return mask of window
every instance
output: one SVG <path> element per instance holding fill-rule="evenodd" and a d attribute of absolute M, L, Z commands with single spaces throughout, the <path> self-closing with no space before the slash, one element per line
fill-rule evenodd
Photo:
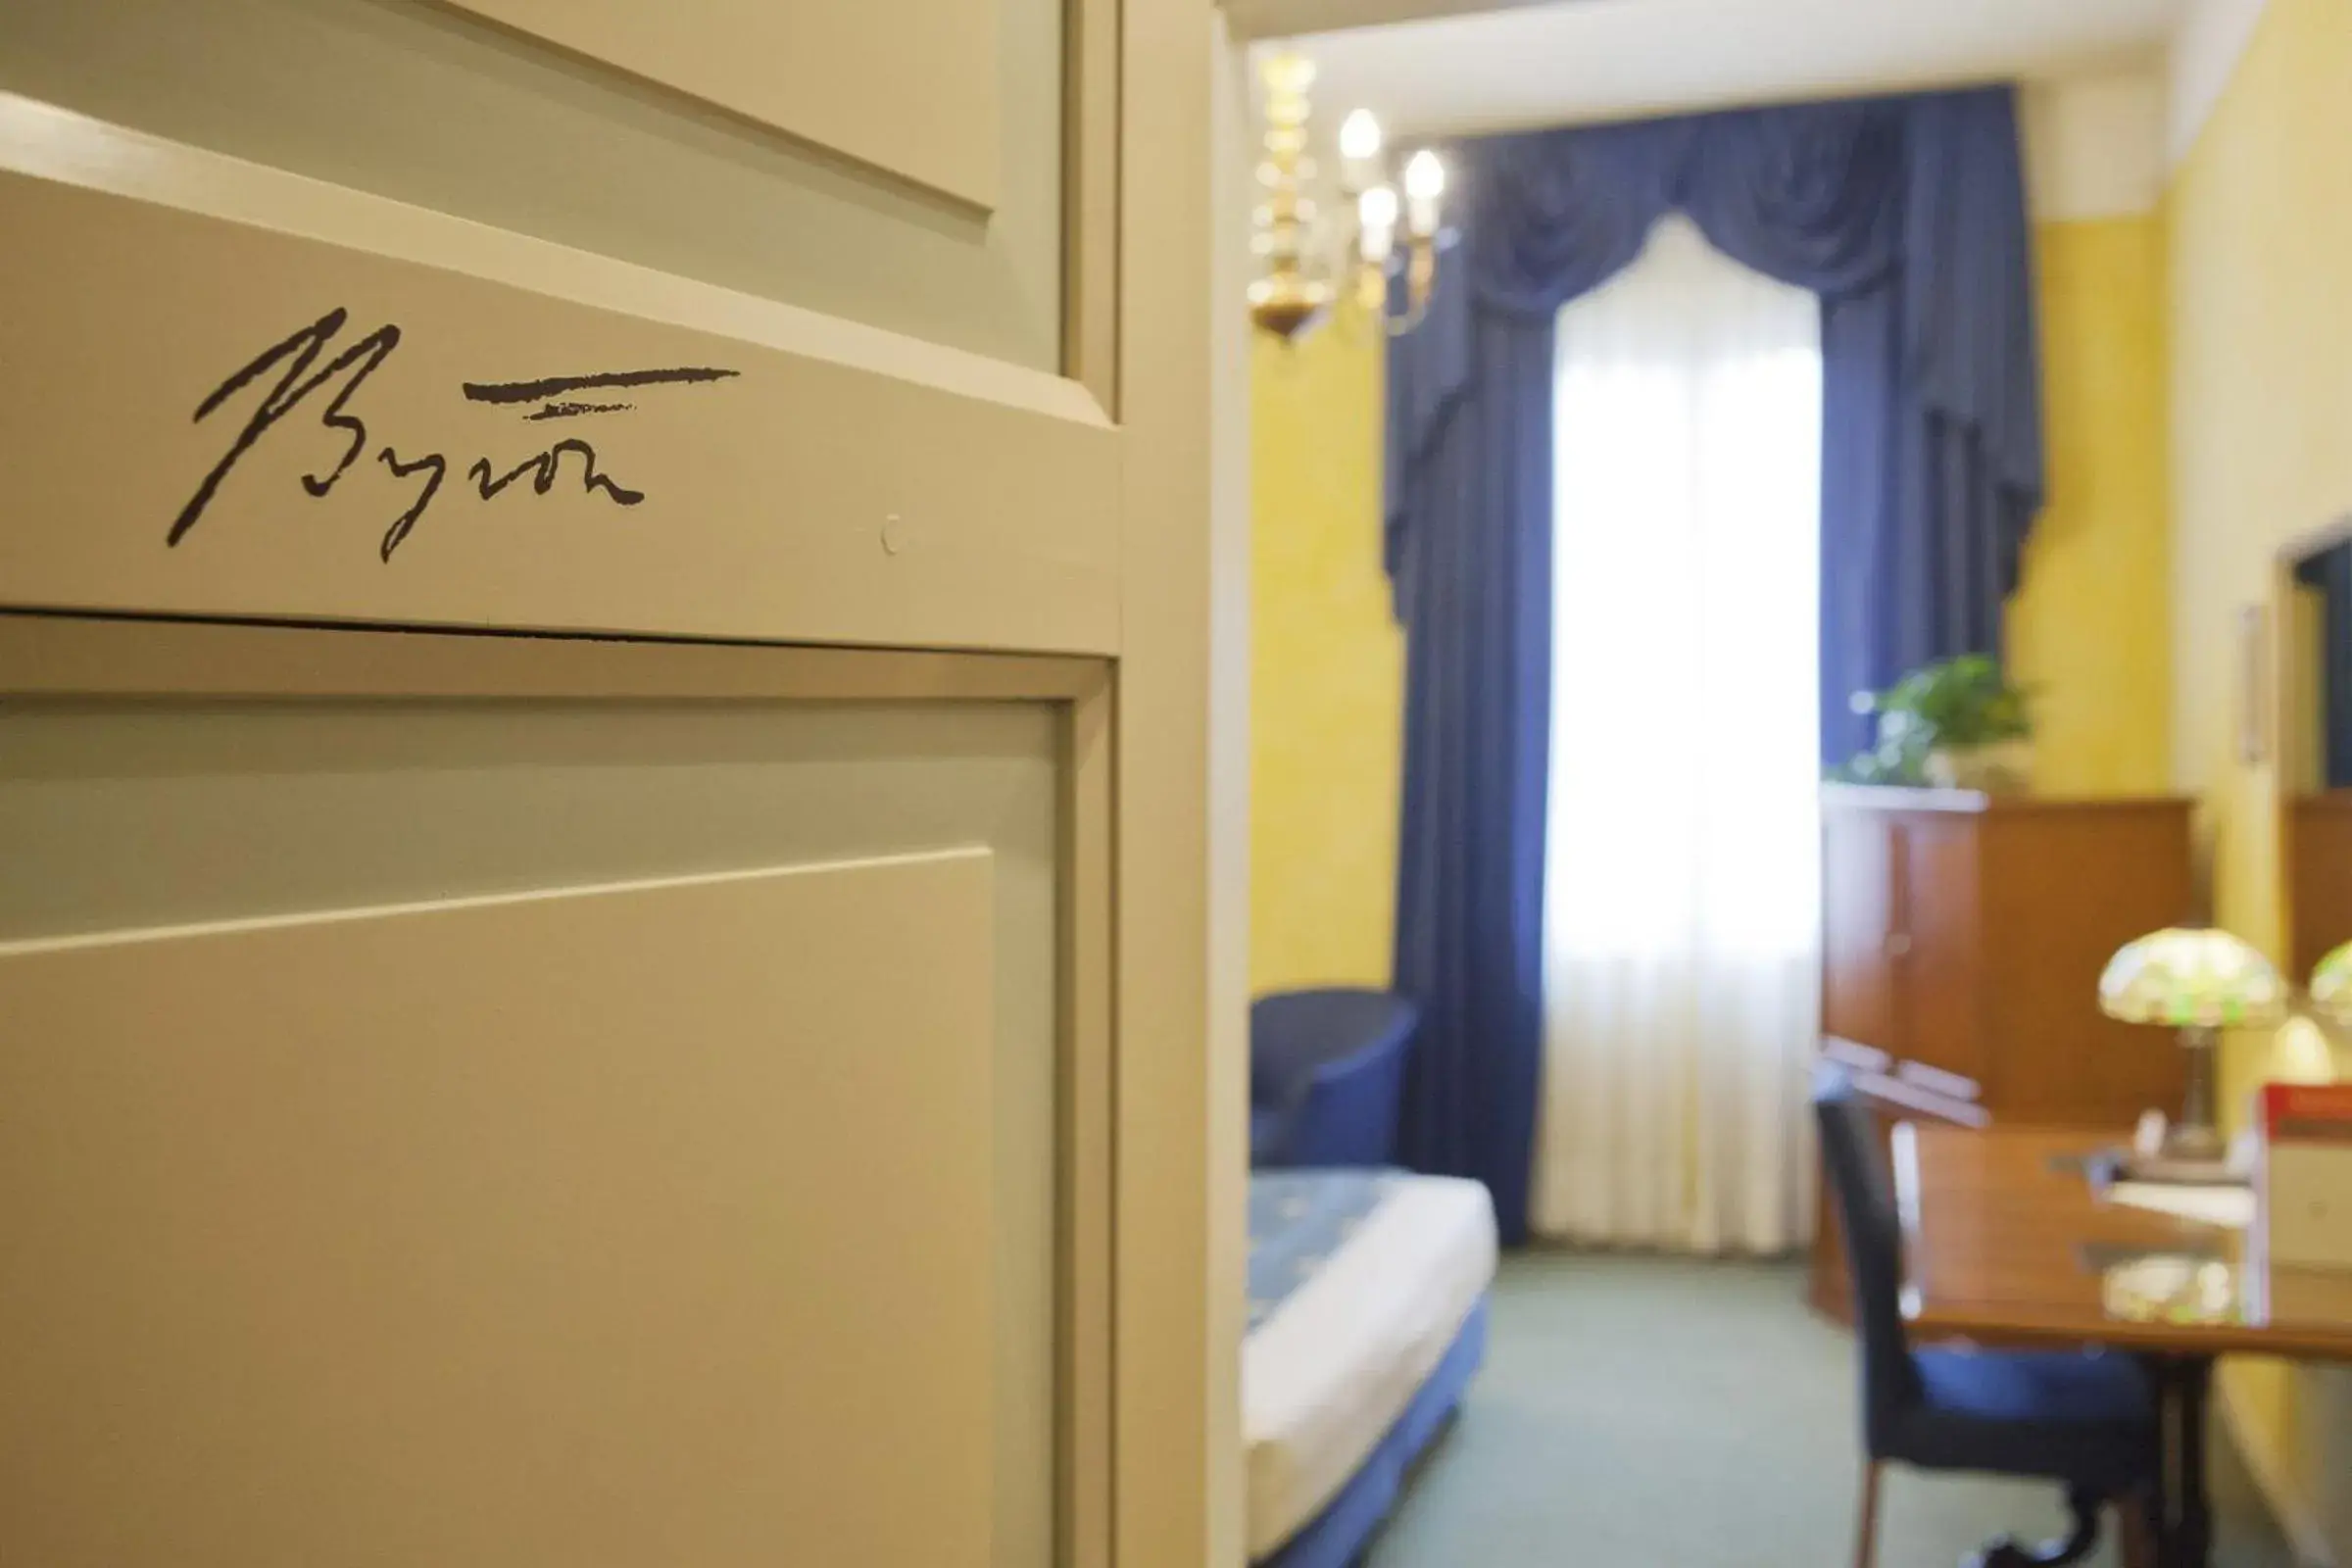
<path fill-rule="evenodd" d="M 1663 222 L 1635 266 L 1560 313 L 1557 350 L 1553 711 L 1546 883 L 1546 1075 L 1536 1224 L 1582 1241 L 1763 1251 L 1791 1246 L 1804 1223 L 1803 1079 L 1817 1013 L 1820 365 L 1818 301 L 1810 293 L 1764 278 L 1716 252 L 1685 219 Z"/>
<path fill-rule="evenodd" d="M 1817 938 L 1818 562 L 1821 378 L 1817 300 L 1808 292 L 1764 278 L 1714 251 L 1685 219 L 1662 223 L 1641 262 L 1561 313 L 1557 354 L 1554 668 L 1549 896 L 1555 941 L 1588 951 L 1641 952 L 1698 938 L 1721 951 L 1781 955 L 1811 951 Z"/>

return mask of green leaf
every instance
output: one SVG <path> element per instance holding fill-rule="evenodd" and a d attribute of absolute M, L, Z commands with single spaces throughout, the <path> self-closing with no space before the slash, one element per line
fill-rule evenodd
<path fill-rule="evenodd" d="M 1936 750 L 1964 750 L 2032 736 L 2032 691 L 2009 684 L 1990 655 L 1969 654 L 1909 672 L 1884 693 L 1855 695 L 1854 711 L 1875 714 L 1879 720 L 1875 747 L 1839 770 L 1856 782 L 1914 783 L 1924 779 L 1926 758 Z"/>

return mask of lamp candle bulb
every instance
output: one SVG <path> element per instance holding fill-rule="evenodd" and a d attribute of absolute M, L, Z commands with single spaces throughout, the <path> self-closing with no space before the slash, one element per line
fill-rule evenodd
<path fill-rule="evenodd" d="M 1395 189 L 1384 183 L 1365 189 L 1358 198 L 1357 209 L 1360 254 L 1365 263 L 1376 267 L 1385 266 L 1394 249 L 1395 231 L 1398 214 L 1398 199 Z"/>
<path fill-rule="evenodd" d="M 1383 133 L 1377 120 L 1369 110 L 1358 108 L 1348 115 L 1341 125 L 1338 144 L 1342 162 L 1342 178 L 1348 189 L 1361 190 L 1376 182 L 1380 173 L 1378 163 L 1383 144 Z"/>
<path fill-rule="evenodd" d="M 1404 166 L 1403 178 L 1409 231 L 1415 239 L 1427 240 L 1437 231 L 1439 203 L 1446 186 L 1446 170 L 1435 153 L 1426 148 L 1415 153 Z"/>

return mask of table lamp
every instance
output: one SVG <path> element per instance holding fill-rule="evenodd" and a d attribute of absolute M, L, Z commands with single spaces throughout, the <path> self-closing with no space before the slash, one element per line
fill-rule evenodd
<path fill-rule="evenodd" d="M 2337 1023 L 2352 1026 L 2352 941 L 2332 950 L 2320 960 L 2310 979 L 2309 994 L 2313 1006 Z"/>
<path fill-rule="evenodd" d="M 2250 946 L 2221 929 L 2167 928 L 2134 940 L 2112 956 L 2098 984 L 2102 1012 L 2121 1021 L 2177 1027 L 2188 1055 L 2187 1089 L 2181 1117 L 2168 1132 L 2160 1163 L 2186 1178 L 2199 1166 L 2207 1177 L 2219 1175 L 2226 1148 L 2214 1120 L 2216 1054 L 2220 1029 L 2277 1025 L 2284 1016 L 2284 986 L 2273 965 Z"/>

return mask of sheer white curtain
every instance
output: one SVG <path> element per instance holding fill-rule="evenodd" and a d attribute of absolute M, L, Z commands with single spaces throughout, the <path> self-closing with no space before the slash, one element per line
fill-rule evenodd
<path fill-rule="evenodd" d="M 1818 1007 L 1818 530 L 1821 394 L 1818 305 L 1811 293 L 1762 277 L 1716 252 L 1685 219 L 1662 223 L 1634 267 L 1560 313 L 1557 355 L 1554 683 L 1545 929 L 1547 1015 L 1534 1222 L 1539 1232 L 1579 1242 L 1713 1252 L 1781 1251 L 1804 1239 L 1811 1194 L 1804 1089 Z"/>

